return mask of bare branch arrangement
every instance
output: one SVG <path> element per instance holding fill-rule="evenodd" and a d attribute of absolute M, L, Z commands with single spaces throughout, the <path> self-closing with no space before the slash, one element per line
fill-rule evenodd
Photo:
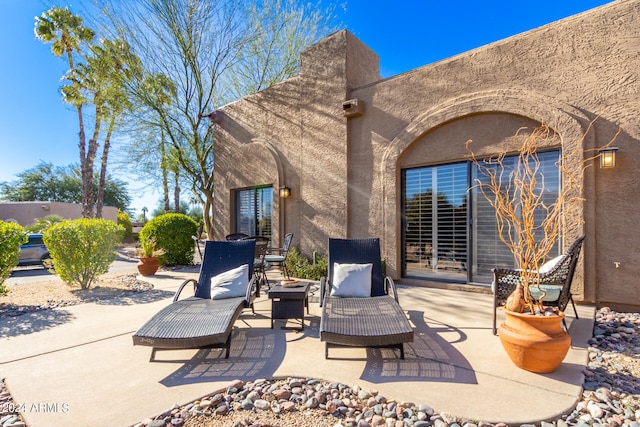
<path fill-rule="evenodd" d="M 585 223 L 581 216 L 582 204 L 585 200 L 581 195 L 580 186 L 585 169 L 590 167 L 598 149 L 583 150 L 583 143 L 594 122 L 591 122 L 574 150 L 562 150 L 557 166 L 560 173 L 562 183 L 555 198 L 549 201 L 549 189 L 545 183 L 545 177 L 540 168 L 541 164 L 538 155 L 538 149 L 560 145 L 560 137 L 549 125 L 544 122 L 532 130 L 525 128 L 519 129 L 512 139 L 512 146 L 496 155 L 480 159 L 470 148 L 472 141 L 468 140 L 465 145 L 478 172 L 486 179 L 476 181 L 475 186 L 494 209 L 499 238 L 513 254 L 516 268 L 521 271 L 521 279 L 512 295 L 508 298 L 505 308 L 509 311 L 538 313 L 544 311 L 543 299 L 546 294 L 540 287 L 540 269 L 564 231 L 577 229 Z M 513 153 L 517 154 L 515 164 L 505 162 L 505 157 Z M 539 298 L 532 297 L 530 285 L 536 287 L 541 293 Z M 620 130 L 616 134 L 605 147 L 614 142 Z M 578 165 L 575 161 L 576 157 L 582 159 Z"/>

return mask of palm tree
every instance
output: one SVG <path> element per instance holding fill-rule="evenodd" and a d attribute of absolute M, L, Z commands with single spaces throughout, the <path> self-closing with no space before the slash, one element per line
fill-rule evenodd
<path fill-rule="evenodd" d="M 75 75 L 74 54 L 80 51 L 83 44 L 92 43 L 95 34 L 92 30 L 84 26 L 82 18 L 71 13 L 68 8 L 54 7 L 43 13 L 40 17 L 36 17 L 36 21 L 34 30 L 36 37 L 44 43 L 52 43 L 51 49 L 54 55 L 59 56 L 66 54 L 69 67 L 69 76 Z M 82 108 L 83 104 L 77 98 L 73 104 L 77 110 L 79 125 L 79 137 L 80 159 L 82 178 L 82 200 L 84 217 L 91 217 L 93 209 L 93 187 L 92 183 L 93 173 L 92 163 L 88 164 L 87 150 Z M 71 89 L 67 91 L 72 98 L 80 95 L 80 89 L 75 81 L 71 80 Z"/>
<path fill-rule="evenodd" d="M 108 122 L 107 132 L 104 139 L 98 190 L 96 201 L 96 217 L 101 218 L 104 197 L 108 158 L 111 139 L 117 120 L 130 105 L 125 93 L 125 83 L 131 76 L 141 73 L 141 64 L 138 58 L 132 54 L 127 43 L 119 40 L 114 41 L 104 40 L 100 45 L 92 48 L 94 55 L 92 59 L 87 61 L 89 65 L 101 84 L 96 89 L 96 96 L 103 104 L 101 109 L 103 113 L 102 118 Z M 99 127 L 98 118 L 96 113 L 96 127 Z"/>

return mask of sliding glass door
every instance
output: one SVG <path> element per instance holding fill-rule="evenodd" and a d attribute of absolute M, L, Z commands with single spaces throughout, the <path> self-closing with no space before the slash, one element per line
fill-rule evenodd
<path fill-rule="evenodd" d="M 513 256 L 499 238 L 493 209 L 474 184 L 485 179 L 469 161 L 451 164 L 421 167 L 403 170 L 403 194 L 402 205 L 403 233 L 402 237 L 403 277 L 489 285 L 492 280 L 492 269 L 496 267 L 514 267 Z M 540 164 L 538 177 L 541 186 L 544 182 L 544 198 L 551 203 L 557 196 L 560 186 L 560 174 L 557 166 L 559 151 L 538 152 Z M 516 157 L 505 157 L 506 167 L 516 167 Z M 544 217 L 544 212 L 536 212 L 538 222 Z M 558 244 L 552 255 L 557 255 L 561 249 Z"/>
<path fill-rule="evenodd" d="M 473 217 L 471 263 L 472 267 L 471 282 L 482 284 L 492 283 L 493 277 L 492 269 L 497 267 L 506 268 L 513 268 L 515 263 L 513 256 L 507 247 L 500 240 L 496 223 L 494 210 L 476 186 L 472 192 Z M 544 186 L 543 201 L 548 204 L 553 203 L 557 197 L 560 187 L 560 174 L 557 164 L 559 157 L 559 151 L 538 152 L 538 159 L 540 163 L 537 176 L 538 184 L 538 190 Z M 507 170 L 517 168 L 517 158 L 514 156 L 504 158 L 503 162 Z M 472 167 L 472 182 L 487 182 L 487 178 L 478 172 L 477 168 Z M 534 213 L 534 222 L 539 225 L 545 216 L 545 212 L 539 211 Z M 551 256 L 559 255 L 560 245 L 556 244 Z"/>
<path fill-rule="evenodd" d="M 467 163 L 454 164 L 404 170 L 404 263 L 406 276 L 438 278 L 460 281 L 466 281 L 467 276 L 468 218 L 467 206 L 468 172 L 469 167 Z"/>

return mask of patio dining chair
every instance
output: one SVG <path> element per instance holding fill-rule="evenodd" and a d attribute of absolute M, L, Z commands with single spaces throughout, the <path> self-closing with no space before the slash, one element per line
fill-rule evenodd
<path fill-rule="evenodd" d="M 564 254 L 549 261 L 540 268 L 540 286 L 546 293 L 544 300 L 545 305 L 557 307 L 561 311 L 565 310 L 570 301 L 577 320 L 578 316 L 571 292 L 571 286 L 582 245 L 585 236 L 581 236 L 573 242 L 569 249 Z M 497 308 L 504 305 L 507 299 L 513 292 L 522 279 L 521 270 L 513 269 L 493 268 L 494 280 L 492 286 L 494 295 L 493 320 L 493 334 L 497 336 Z M 531 285 L 531 291 L 534 296 L 539 291 L 536 286 Z M 566 323 L 563 318 L 563 322 L 566 329 Z"/>
<path fill-rule="evenodd" d="M 262 287 L 266 285 L 270 290 L 268 279 L 266 273 L 266 268 L 267 264 L 265 260 L 268 248 L 269 238 L 261 236 L 253 236 L 249 237 L 246 237 L 242 240 L 252 240 L 256 242 L 254 260 L 254 277 L 256 285 L 256 297 L 260 297 L 260 291 Z"/>
<path fill-rule="evenodd" d="M 232 233 L 225 236 L 225 240 L 230 241 L 241 240 L 251 236 L 244 233 Z"/>
<path fill-rule="evenodd" d="M 269 248 L 267 254 L 265 258 L 266 263 L 270 265 L 278 265 L 287 279 L 290 279 L 290 276 L 286 266 L 286 260 L 289 249 L 292 240 L 293 234 L 289 233 L 285 235 L 283 247 L 281 248 Z"/>

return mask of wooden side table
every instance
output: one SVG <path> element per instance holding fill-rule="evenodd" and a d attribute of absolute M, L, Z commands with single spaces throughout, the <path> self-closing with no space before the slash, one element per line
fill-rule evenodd
<path fill-rule="evenodd" d="M 304 322 L 305 306 L 308 314 L 309 310 L 308 301 L 309 287 L 309 283 L 300 282 L 298 287 L 284 287 L 280 285 L 273 286 L 268 292 L 268 298 L 272 301 L 271 316 L 271 329 L 273 329 L 273 324 L 274 320 L 279 319 L 289 320 L 290 319 L 301 319 L 301 331 L 305 326 Z"/>

